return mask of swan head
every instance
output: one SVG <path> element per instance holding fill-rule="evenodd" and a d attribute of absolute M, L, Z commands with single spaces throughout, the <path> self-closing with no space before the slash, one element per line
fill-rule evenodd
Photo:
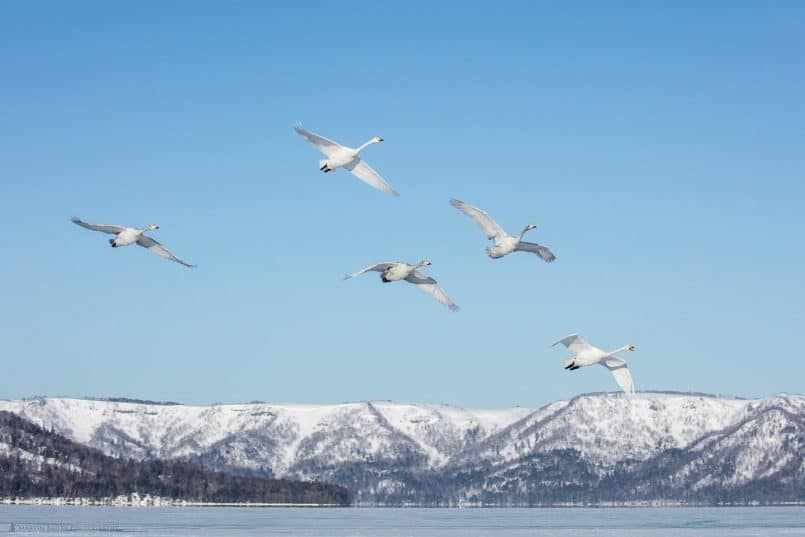
<path fill-rule="evenodd" d="M 159 229 L 159 226 L 155 224 L 151 224 L 146 228 L 149 230 L 155 230 Z"/>
<path fill-rule="evenodd" d="M 626 350 L 631 351 L 633 351 L 637 348 L 633 345 L 631 344 L 627 344 L 629 345 L 626 345 Z"/>
<path fill-rule="evenodd" d="M 428 260 L 423 260 L 418 264 L 421 266 L 429 266 L 433 264 Z"/>
<path fill-rule="evenodd" d="M 537 226 L 535 224 L 529 223 L 525 228 L 526 231 L 529 231 L 535 229 Z"/>
<path fill-rule="evenodd" d="M 379 143 L 384 141 L 384 139 L 378 136 L 376 136 L 372 138 L 372 142 L 375 143 Z"/>

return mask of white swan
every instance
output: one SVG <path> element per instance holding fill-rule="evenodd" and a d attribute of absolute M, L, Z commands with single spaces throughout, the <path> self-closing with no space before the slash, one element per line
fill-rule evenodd
<path fill-rule="evenodd" d="M 341 167 L 345 168 L 358 178 L 373 187 L 393 196 L 400 196 L 380 175 L 358 156 L 360 152 L 370 145 L 384 141 L 379 137 L 374 137 L 362 145 L 356 148 L 346 147 L 324 137 L 306 130 L 298 123 L 293 129 L 328 158 L 319 161 L 320 170 L 326 173 Z"/>
<path fill-rule="evenodd" d="M 152 224 L 144 228 L 134 228 L 100 224 L 91 224 L 83 221 L 77 217 L 73 217 L 72 222 L 84 228 L 109 234 L 117 235 L 114 239 L 109 239 L 109 243 L 113 248 L 127 246 L 135 243 L 162 257 L 176 262 L 188 267 L 192 267 L 196 266 L 187 263 L 174 255 L 157 241 L 143 234 L 147 231 L 159 229 L 157 225 Z"/>
<path fill-rule="evenodd" d="M 426 259 L 414 265 L 403 262 L 387 262 L 374 264 L 364 268 L 354 273 L 345 275 L 345 279 L 353 278 L 361 275 L 369 271 L 379 272 L 381 280 L 386 283 L 403 280 L 415 285 L 452 311 L 456 311 L 460 308 L 452 301 L 438 284 L 436 280 L 417 270 L 418 268 L 431 265 L 432 263 Z"/>
<path fill-rule="evenodd" d="M 634 394 L 634 383 L 626 362 L 622 359 L 615 356 L 616 353 L 623 351 L 634 351 L 635 347 L 629 344 L 610 352 L 605 351 L 590 345 L 577 334 L 571 334 L 555 342 L 552 346 L 561 343 L 576 355 L 565 361 L 565 369 L 572 371 L 584 366 L 600 364 L 609 369 L 612 373 L 615 380 L 625 393 Z"/>
<path fill-rule="evenodd" d="M 535 243 L 526 242 L 522 240 L 525 233 L 536 228 L 535 224 L 528 224 L 518 236 L 512 236 L 505 232 L 485 211 L 456 199 L 451 199 L 449 203 L 471 218 L 484 232 L 487 238 L 494 241 L 494 246 L 486 249 L 488 256 L 493 259 L 500 258 L 514 251 L 523 251 L 537 254 L 543 260 L 549 263 L 555 260 L 554 254 L 545 246 Z"/>

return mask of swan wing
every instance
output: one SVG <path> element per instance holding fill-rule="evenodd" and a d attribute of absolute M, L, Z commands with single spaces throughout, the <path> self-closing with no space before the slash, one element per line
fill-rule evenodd
<path fill-rule="evenodd" d="M 618 357 L 610 356 L 605 359 L 601 364 L 610 370 L 615 380 L 624 392 L 628 394 L 634 394 L 634 383 L 626 362 Z"/>
<path fill-rule="evenodd" d="M 125 228 L 120 226 L 100 224 L 91 224 L 83 221 L 76 217 L 72 217 L 72 222 L 80 226 L 90 230 L 97 231 L 110 234 L 118 234 L 122 232 Z"/>
<path fill-rule="evenodd" d="M 457 199 L 451 199 L 450 204 L 472 219 L 483 231 L 488 239 L 505 236 L 506 232 L 484 211 Z"/>
<path fill-rule="evenodd" d="M 347 274 L 343 279 L 348 279 L 357 277 L 369 271 L 383 272 L 395 264 L 395 263 L 386 262 L 383 262 L 368 266 L 356 272 Z"/>
<path fill-rule="evenodd" d="M 436 280 L 418 271 L 415 271 L 404 279 L 413 284 L 423 291 L 430 295 L 440 303 L 452 311 L 459 311 L 459 306 L 455 304 L 438 284 Z"/>
<path fill-rule="evenodd" d="M 297 133 L 313 145 L 314 147 L 327 156 L 330 157 L 335 153 L 341 150 L 343 146 L 327 138 L 311 132 L 303 128 L 301 124 L 298 124 L 293 127 Z"/>
<path fill-rule="evenodd" d="M 196 265 L 192 265 L 178 258 L 157 241 L 150 237 L 142 235 L 136 240 L 137 244 L 164 258 L 174 261 L 188 267 L 193 267 Z"/>
<path fill-rule="evenodd" d="M 550 249 L 540 244 L 520 241 L 514 250 L 529 252 L 537 254 L 543 261 L 550 263 L 556 259 L 555 256 Z"/>
<path fill-rule="evenodd" d="M 380 175 L 363 160 L 356 157 L 353 161 L 343 166 L 359 179 L 373 187 L 395 197 L 399 195 Z"/>
<path fill-rule="evenodd" d="M 568 349 L 575 354 L 579 354 L 585 352 L 590 351 L 596 348 L 590 345 L 577 334 L 571 334 L 560 339 L 551 345 L 554 346 L 560 343 L 564 345 Z"/>

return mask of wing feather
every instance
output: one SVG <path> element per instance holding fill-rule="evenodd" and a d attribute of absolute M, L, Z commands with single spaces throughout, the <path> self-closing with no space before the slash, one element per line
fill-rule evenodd
<path fill-rule="evenodd" d="M 440 303 L 452 311 L 458 311 L 460 308 L 448 296 L 435 279 L 424 274 L 418 271 L 415 271 L 405 279 L 416 286 L 416 287 L 430 295 Z"/>
<path fill-rule="evenodd" d="M 634 394 L 634 383 L 629 369 L 627 363 L 623 360 L 613 356 L 609 356 L 602 363 L 606 368 L 610 370 L 615 380 L 624 392 L 628 394 Z"/>
<path fill-rule="evenodd" d="M 313 145 L 317 149 L 324 154 L 329 157 L 343 148 L 341 145 L 327 138 L 311 132 L 303 128 L 301 124 L 298 124 L 293 127 L 297 133 Z"/>
<path fill-rule="evenodd" d="M 390 267 L 396 263 L 385 262 L 381 262 L 373 265 L 368 266 L 356 272 L 347 274 L 343 279 L 348 279 L 357 277 L 369 271 L 382 272 L 386 270 Z"/>
<path fill-rule="evenodd" d="M 550 249 L 542 245 L 535 243 L 520 241 L 514 250 L 529 252 L 537 254 L 543 261 L 550 263 L 556 259 Z"/>
<path fill-rule="evenodd" d="M 451 199 L 450 204 L 472 219 L 483 231 L 488 239 L 505 236 L 506 232 L 484 211 L 457 199 Z"/>
<path fill-rule="evenodd" d="M 364 161 L 357 156 L 353 161 L 343 166 L 359 179 L 373 187 L 395 197 L 399 195 L 379 174 Z"/>
<path fill-rule="evenodd" d="M 192 265 L 178 258 L 157 241 L 150 237 L 142 235 L 137 239 L 137 244 L 164 258 L 174 261 L 188 267 L 193 267 L 196 265 Z"/>
<path fill-rule="evenodd" d="M 126 229 L 120 226 L 100 224 L 91 224 L 83 221 L 76 217 L 72 217 L 72 222 L 80 226 L 90 230 L 97 231 L 109 234 L 118 234 Z"/>
<path fill-rule="evenodd" d="M 560 339 L 551 345 L 554 346 L 560 343 L 562 344 L 572 352 L 578 354 L 587 351 L 593 350 L 595 348 L 590 345 L 577 334 L 571 334 Z"/>

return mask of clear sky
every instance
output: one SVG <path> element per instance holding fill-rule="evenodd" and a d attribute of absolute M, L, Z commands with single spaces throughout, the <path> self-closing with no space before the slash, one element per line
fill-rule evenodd
<path fill-rule="evenodd" d="M 322 403 L 374 399 L 446 403 L 474 407 L 534 406 L 585 392 L 618 389 L 603 367 L 564 372 L 565 350 L 548 346 L 573 331 L 604 349 L 634 343 L 639 350 L 627 354 L 638 390 L 674 390 L 755 396 L 804 391 L 805 361 L 799 340 L 805 337 L 805 98 L 805 5 L 799 2 L 581 2 L 366 3 L 269 2 L 3 2 L 0 11 L 0 398 L 36 395 L 125 396 L 196 403 L 265 401 Z M 316 169 L 320 155 L 291 129 L 295 122 L 350 146 L 379 134 L 386 142 L 368 148 L 364 156 L 402 195 L 391 198 L 364 185 L 343 170 L 325 176 Z M 551 247 L 559 259 L 551 266 L 526 253 L 490 261 L 482 232 L 447 203 L 452 196 L 482 207 L 513 233 L 531 221 L 539 227 L 528 236 Z M 454 314 L 406 283 L 382 285 L 376 274 L 344 282 L 342 276 L 375 261 L 431 259 L 429 271 L 463 309 Z M 152 234 L 176 254 L 200 266 L 192 271 L 135 247 L 111 250 L 104 236 L 70 224 L 73 214 L 92 222 L 162 227 Z"/>

